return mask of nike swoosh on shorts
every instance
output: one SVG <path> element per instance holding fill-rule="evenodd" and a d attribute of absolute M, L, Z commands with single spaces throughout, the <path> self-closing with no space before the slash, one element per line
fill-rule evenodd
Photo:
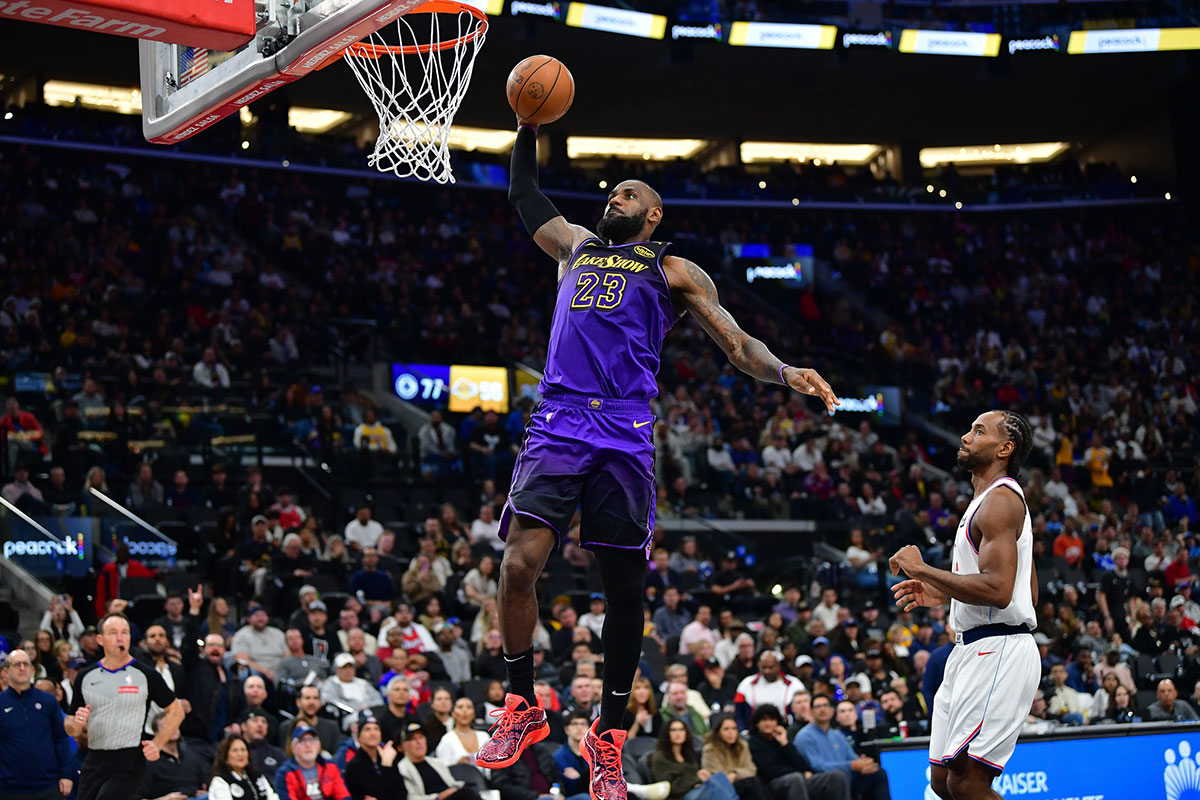
<path fill-rule="evenodd" d="M 653 421 L 649 421 L 639 422 L 634 422 L 633 425 L 634 429 L 639 428 L 649 424 Z"/>

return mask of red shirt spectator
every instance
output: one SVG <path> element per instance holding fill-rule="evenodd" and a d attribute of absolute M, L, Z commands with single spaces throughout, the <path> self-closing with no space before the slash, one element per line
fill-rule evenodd
<path fill-rule="evenodd" d="M 43 428 L 35 416 L 31 413 L 20 410 L 18 401 L 14 398 L 8 398 L 6 405 L 6 415 L 0 419 L 0 428 L 7 436 L 27 442 L 43 456 L 47 455 L 49 451 L 45 440 Z"/>
<path fill-rule="evenodd" d="M 98 574 L 95 601 L 96 617 L 101 620 L 106 612 L 106 605 L 109 600 L 120 596 L 120 583 L 123 578 L 153 578 L 157 575 L 154 570 L 147 567 L 139 561 L 130 559 L 128 545 L 122 542 L 116 547 L 116 560 L 103 566 Z"/>
<path fill-rule="evenodd" d="M 1188 550 L 1187 546 L 1181 546 L 1176 553 L 1174 558 L 1166 567 L 1164 571 L 1164 582 L 1169 591 L 1173 591 L 1178 584 L 1190 580 L 1190 568 L 1188 562 Z"/>
<path fill-rule="evenodd" d="M 1084 554 L 1084 541 L 1080 536 L 1065 528 L 1055 539 L 1053 549 L 1054 555 L 1063 558 L 1070 566 L 1078 568 L 1082 561 Z"/>

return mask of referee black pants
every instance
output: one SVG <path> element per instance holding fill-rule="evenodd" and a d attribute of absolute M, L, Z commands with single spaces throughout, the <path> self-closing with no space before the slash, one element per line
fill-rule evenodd
<path fill-rule="evenodd" d="M 147 767 L 147 763 L 140 747 L 115 750 L 90 750 L 83 761 L 77 800 L 128 800 L 139 797 L 139 792 Z"/>

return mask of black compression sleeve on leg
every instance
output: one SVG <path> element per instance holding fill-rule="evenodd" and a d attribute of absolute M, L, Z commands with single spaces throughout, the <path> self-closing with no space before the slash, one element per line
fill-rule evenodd
<path fill-rule="evenodd" d="M 561 214 L 539 189 L 537 159 L 537 137 L 536 130 L 530 126 L 522 125 L 518 131 L 511 157 L 509 199 L 516 209 L 528 232 L 532 235 L 547 222 Z"/>
<path fill-rule="evenodd" d="M 647 563 L 644 550 L 635 551 L 598 547 L 595 552 L 604 587 L 607 603 L 606 614 L 601 638 L 604 650 L 603 694 L 598 732 L 625 726 L 623 719 L 641 651 L 644 619 L 643 589 Z"/>

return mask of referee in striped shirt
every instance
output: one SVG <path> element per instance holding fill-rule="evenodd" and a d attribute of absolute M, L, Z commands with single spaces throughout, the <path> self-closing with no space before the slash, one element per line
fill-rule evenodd
<path fill-rule="evenodd" d="M 182 705 L 157 671 L 132 658 L 130 654 L 130 626 L 127 617 L 119 613 L 106 615 L 99 624 L 99 639 L 104 655 L 99 661 L 76 674 L 70 712 L 65 721 L 66 732 L 73 737 L 87 736 L 88 752 L 81 770 L 78 800 L 127 800 L 136 797 L 149 761 L 158 760 L 161 746 L 166 744 L 179 727 L 185 715 Z M 164 709 L 165 715 L 153 741 L 143 741 L 143 730 L 151 702 Z"/>

